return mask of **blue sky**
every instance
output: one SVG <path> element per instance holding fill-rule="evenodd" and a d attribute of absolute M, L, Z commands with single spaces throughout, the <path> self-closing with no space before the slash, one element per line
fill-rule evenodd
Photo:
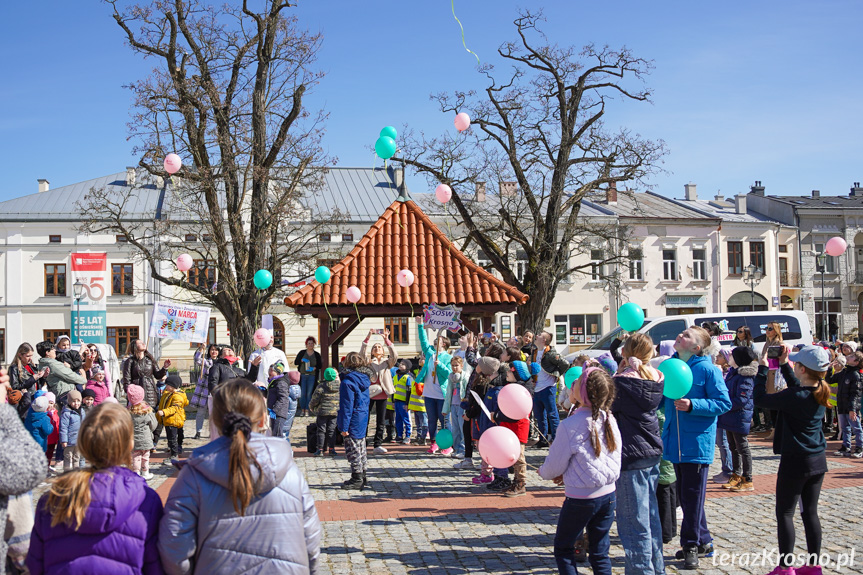
<path fill-rule="evenodd" d="M 670 151 L 663 166 L 668 173 L 652 178 L 651 189 L 680 198 L 685 182 L 697 182 L 700 196 L 743 194 L 758 179 L 774 194 L 808 194 L 813 188 L 832 195 L 847 193 L 852 181 L 863 180 L 859 139 L 863 129 L 863 60 L 859 40 L 863 4 L 854 0 L 742 2 L 589 2 L 582 0 L 545 2 L 546 33 L 553 42 L 580 46 L 589 42 L 630 47 L 637 55 L 653 60 L 656 68 L 646 82 L 654 90 L 653 104 L 619 105 L 608 113 L 608 123 L 623 125 L 647 137 L 665 139 Z M 0 10 L 0 47 L 4 56 L 4 80 L 0 86 L 0 168 L 4 174 L 0 201 L 36 192 L 36 178 L 48 178 L 54 187 L 120 171 L 136 162 L 126 137 L 131 95 L 121 86 L 147 74 L 152 64 L 128 50 L 106 4 L 85 0 L 73 2 L 5 2 Z M 465 52 L 449 2 L 438 0 L 395 2 L 332 0 L 301 0 L 297 13 L 306 27 L 325 34 L 318 65 L 328 74 L 307 101 L 330 112 L 325 147 L 344 166 L 372 166 L 370 147 L 382 126 L 407 124 L 432 135 L 452 129 L 452 117 L 439 113 L 430 93 L 484 87 L 473 56 Z M 464 25 L 467 45 L 486 62 L 498 63 L 494 52 L 499 43 L 514 37 L 513 19 L 519 6 L 540 3 L 503 0 L 455 0 L 455 11 Z M 425 191 L 425 180 L 409 180 L 416 191 Z"/>

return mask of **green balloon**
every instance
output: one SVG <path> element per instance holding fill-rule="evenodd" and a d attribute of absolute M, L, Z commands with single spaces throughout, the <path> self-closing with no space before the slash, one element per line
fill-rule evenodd
<path fill-rule="evenodd" d="M 437 432 L 435 439 L 435 442 L 440 449 L 447 449 L 453 446 L 454 440 L 452 432 L 447 429 L 442 429 Z"/>
<path fill-rule="evenodd" d="M 380 136 L 375 143 L 375 151 L 378 156 L 383 159 L 388 159 L 394 155 L 397 148 L 395 140 L 388 136 Z"/>
<path fill-rule="evenodd" d="M 319 266 L 315 271 L 315 279 L 321 284 L 326 284 L 330 280 L 331 276 L 331 271 L 328 267 L 324 266 Z"/>
<path fill-rule="evenodd" d="M 581 376 L 583 371 L 582 367 L 578 366 L 573 366 L 565 373 L 564 378 L 565 386 L 569 389 L 571 389 L 573 383 Z"/>
<path fill-rule="evenodd" d="M 333 381 L 337 379 L 338 375 L 337 371 L 333 368 L 332 367 L 328 367 L 324 372 L 324 379 L 327 381 Z"/>
<path fill-rule="evenodd" d="M 271 272 L 265 269 L 261 269 L 256 272 L 253 279 L 255 287 L 260 290 L 268 289 L 273 283 L 273 278 Z"/>
<path fill-rule="evenodd" d="M 681 399 L 690 391 L 693 381 L 693 376 L 690 368 L 686 362 L 676 358 L 672 358 L 664 361 L 660 364 L 658 369 L 665 376 L 663 394 L 667 397 L 673 400 Z"/>
<path fill-rule="evenodd" d="M 631 302 L 629 302 L 622 305 L 617 312 L 617 320 L 622 329 L 629 332 L 635 332 L 643 326 L 644 322 L 644 312 L 639 306 Z"/>
<path fill-rule="evenodd" d="M 382 137 L 388 137 L 395 141 L 397 138 L 397 132 L 395 128 L 391 126 L 385 126 L 381 131 L 379 135 Z"/>

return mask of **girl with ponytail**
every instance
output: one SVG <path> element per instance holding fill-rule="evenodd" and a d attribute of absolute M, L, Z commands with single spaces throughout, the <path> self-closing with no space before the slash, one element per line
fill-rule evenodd
<path fill-rule="evenodd" d="M 755 406 L 778 411 L 772 450 L 781 457 L 777 474 L 775 503 L 778 532 L 779 565 L 769 575 L 789 574 L 814 575 L 823 572 L 817 564 L 821 551 L 822 532 L 817 507 L 824 476 L 827 470 L 826 455 L 826 441 L 821 424 L 830 395 L 829 386 L 824 378 L 831 362 L 827 350 L 818 346 L 806 346 L 789 356 L 788 348 L 783 346 L 778 362 L 780 370 L 787 384 L 787 389 L 769 395 L 767 387 L 769 365 L 763 356 L 755 379 L 754 400 Z M 794 565 L 795 532 L 793 522 L 799 499 L 802 503 L 802 519 L 806 537 L 808 559 L 805 566 Z M 788 360 L 795 362 L 792 368 Z"/>
<path fill-rule="evenodd" d="M 544 478 L 565 486 L 566 497 L 561 510 L 554 543 L 554 554 L 560 573 L 576 574 L 575 542 L 580 532 L 586 529 L 589 549 L 589 560 L 594 573 L 611 573 L 609 533 L 614 517 L 616 503 L 615 494 L 615 482 L 620 475 L 622 442 L 620 432 L 611 410 L 615 397 L 614 381 L 602 368 L 588 367 L 571 387 L 570 398 L 572 404 L 580 406 L 572 414 L 561 422 L 546 459 L 537 472 Z"/>
<path fill-rule="evenodd" d="M 258 388 L 246 379 L 238 378 L 219 385 L 213 396 L 212 423 L 222 432 L 220 437 L 195 450 L 183 466 L 169 494 L 160 528 L 158 548 L 167 572 L 172 574 L 201 573 L 277 573 L 300 574 L 316 573 L 321 529 L 314 502 L 307 483 L 294 462 L 290 445 L 282 438 L 261 435 L 269 420 L 265 400 Z"/>
<path fill-rule="evenodd" d="M 115 403 L 102 403 L 91 410 L 80 426 L 77 448 L 90 467 L 66 473 L 54 481 L 48 493 L 42 496 L 38 505 L 26 563 L 32 574 L 51 573 L 85 574 L 102 573 L 132 573 L 163 574 L 157 550 L 157 531 L 162 513 L 161 500 L 139 475 L 129 469 L 134 439 L 132 418 L 126 409 Z"/>

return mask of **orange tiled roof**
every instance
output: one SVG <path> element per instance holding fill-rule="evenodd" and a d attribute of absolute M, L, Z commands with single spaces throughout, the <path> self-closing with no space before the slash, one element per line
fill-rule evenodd
<path fill-rule="evenodd" d="M 494 304 L 520 305 L 527 301 L 528 296 L 479 267 L 458 250 L 413 201 L 396 200 L 389 206 L 378 220 L 351 251 L 338 263 L 331 268 L 332 277 L 324 287 L 314 280 L 285 299 L 285 304 L 292 307 L 322 306 L 325 293 L 327 306 L 352 305 L 346 298 L 346 289 L 355 284 L 363 294 L 357 306 L 420 305 L 430 303 L 463 305 Z M 406 268 L 415 274 L 415 282 L 408 288 L 399 287 L 396 279 L 397 273 Z"/>

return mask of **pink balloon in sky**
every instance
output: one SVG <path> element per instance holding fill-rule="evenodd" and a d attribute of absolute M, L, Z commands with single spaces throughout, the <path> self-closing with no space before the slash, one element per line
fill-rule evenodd
<path fill-rule="evenodd" d="M 362 294 L 359 288 L 355 286 L 349 286 L 346 291 L 346 297 L 350 303 L 356 303 L 362 298 Z"/>
<path fill-rule="evenodd" d="M 435 191 L 435 195 L 438 200 L 443 203 L 447 202 L 451 199 L 452 195 L 452 190 L 448 185 L 444 184 L 439 184 Z"/>
<path fill-rule="evenodd" d="M 504 427 L 496 426 L 488 429 L 482 433 L 479 442 L 479 449 L 482 459 L 495 468 L 507 468 L 511 466 L 519 459 L 521 450 L 519 442 L 517 437 L 513 431 Z"/>
<path fill-rule="evenodd" d="M 193 265 L 193 261 L 190 255 L 186 254 L 182 254 L 176 258 L 176 264 L 178 269 L 183 272 L 188 271 Z"/>
<path fill-rule="evenodd" d="M 397 280 L 398 284 L 402 287 L 410 287 L 414 283 L 415 277 L 412 271 L 408 269 L 404 269 L 399 271 L 397 275 Z"/>
<path fill-rule="evenodd" d="M 469 128 L 471 120 L 468 114 L 464 112 L 460 112 L 462 113 L 457 114 L 454 120 L 454 124 L 456 128 L 459 132 L 463 131 Z"/>
<path fill-rule="evenodd" d="M 827 241 L 825 248 L 825 252 L 830 256 L 839 256 L 843 254 L 847 248 L 847 244 L 845 240 L 841 237 L 834 237 Z"/>
<path fill-rule="evenodd" d="M 182 166 L 182 161 L 178 155 L 174 153 L 170 153 L 165 157 L 164 162 L 164 167 L 165 171 L 172 175 L 180 170 Z"/>
<path fill-rule="evenodd" d="M 515 384 L 504 386 L 499 393 L 498 398 L 498 404 L 501 412 L 509 418 L 519 420 L 528 417 L 533 407 L 533 401 L 529 391 L 525 387 Z"/>

